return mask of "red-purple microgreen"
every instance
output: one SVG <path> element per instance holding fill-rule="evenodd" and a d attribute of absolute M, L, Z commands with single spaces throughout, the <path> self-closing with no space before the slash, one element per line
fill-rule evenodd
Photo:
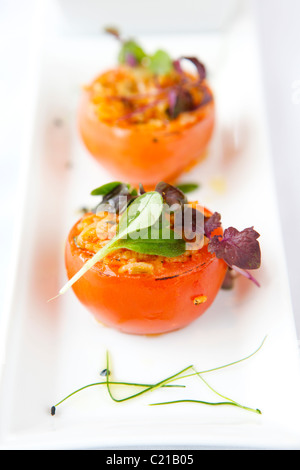
<path fill-rule="evenodd" d="M 179 400 L 170 401 L 155 403 L 151 403 L 150 406 L 165 405 L 185 403 L 193 403 L 211 406 L 234 406 L 246 411 L 253 412 L 257 414 L 261 414 L 260 410 L 245 406 L 215 390 L 203 377 L 204 374 L 215 372 L 238 364 L 250 359 L 261 349 L 267 337 L 265 337 L 259 347 L 253 352 L 247 356 L 232 362 L 219 366 L 201 371 L 197 371 L 193 365 L 188 366 L 162 380 L 152 384 L 134 382 L 116 381 L 110 379 L 112 374 L 108 351 L 106 354 L 106 366 L 104 370 L 110 372 L 103 374 L 106 381 L 92 383 L 84 386 L 71 393 L 50 408 L 50 412 L 53 417 L 56 413 L 56 408 L 74 395 L 89 388 L 102 385 L 106 386 L 109 397 L 116 403 L 122 403 L 141 396 L 159 389 L 169 389 L 175 387 L 186 389 L 186 385 L 182 384 L 175 385 L 174 382 L 192 377 L 199 377 L 205 385 L 215 394 L 221 397 L 225 401 L 219 402 L 210 402 L 201 400 L 184 398 Z M 137 387 L 143 389 L 136 393 L 120 398 L 115 397 L 111 388 L 116 386 L 128 387 Z"/>
<path fill-rule="evenodd" d="M 230 228 L 225 229 L 222 237 L 214 236 L 210 238 L 209 251 L 216 254 L 215 255 L 219 258 L 223 259 L 230 267 L 234 266 L 241 269 L 245 270 L 259 269 L 261 262 L 261 256 L 259 244 L 257 240 L 260 235 L 251 227 L 245 229 L 241 232 L 231 226 Z"/>
<path fill-rule="evenodd" d="M 199 84 L 200 83 L 206 78 L 206 69 L 203 63 L 202 63 L 195 57 L 181 57 L 177 62 L 177 68 L 181 67 L 181 61 L 186 60 L 192 63 L 195 67 L 197 72 Z"/>
<path fill-rule="evenodd" d="M 210 217 L 206 217 L 205 219 L 204 228 L 205 237 L 210 238 L 212 233 L 213 232 L 217 229 L 221 227 L 221 216 L 219 213 L 215 212 Z"/>
<path fill-rule="evenodd" d="M 208 250 L 216 255 L 217 258 L 224 260 L 229 267 L 253 282 L 259 287 L 259 283 L 249 271 L 250 270 L 258 269 L 261 264 L 261 252 L 259 243 L 257 240 L 260 235 L 251 227 L 245 229 L 241 232 L 232 227 L 225 229 L 222 236 L 218 235 L 212 236 L 213 230 L 219 227 L 221 218 L 220 214 L 216 213 L 205 222 L 205 234 L 209 239 Z"/>
<path fill-rule="evenodd" d="M 193 97 L 190 91 L 185 89 L 179 86 L 173 89 L 169 94 L 169 103 L 168 112 L 170 119 L 176 119 L 181 113 L 196 110 L 197 106 L 194 101 Z"/>
<path fill-rule="evenodd" d="M 186 196 L 183 191 L 182 192 L 179 188 L 172 185 L 168 183 L 163 182 L 159 182 L 155 187 L 155 191 L 156 191 L 162 195 L 164 201 L 168 206 L 172 206 L 177 204 L 181 206 L 188 203 L 188 200 Z"/>

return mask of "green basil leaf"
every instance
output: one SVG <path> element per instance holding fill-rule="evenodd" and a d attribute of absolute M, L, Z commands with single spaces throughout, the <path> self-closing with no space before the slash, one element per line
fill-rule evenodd
<path fill-rule="evenodd" d="M 147 192 L 137 198 L 129 205 L 119 221 L 117 238 L 122 238 L 129 235 L 134 232 L 152 226 L 159 218 L 163 209 L 163 200 L 161 195 L 155 191 Z"/>
<path fill-rule="evenodd" d="M 121 184 L 123 183 L 119 182 L 111 182 L 106 184 L 105 184 L 93 190 L 90 194 L 94 196 L 102 195 L 102 196 L 107 194 L 111 192 L 114 189 Z"/>
<path fill-rule="evenodd" d="M 123 248 L 143 254 L 155 255 L 167 257 L 174 257 L 182 255 L 186 249 L 186 242 L 181 238 L 175 238 L 176 235 L 173 230 L 162 230 L 162 228 L 150 227 L 137 232 L 138 238 L 134 238 L 120 239 L 116 245 L 119 248 Z"/>
<path fill-rule="evenodd" d="M 162 50 L 157 50 L 154 54 L 150 59 L 149 68 L 151 72 L 157 75 L 165 75 L 171 72 L 171 71 L 173 67 L 172 59 L 170 57 L 168 53 Z"/>
<path fill-rule="evenodd" d="M 194 191 L 200 187 L 201 186 L 197 183 L 181 183 L 183 184 L 179 184 L 175 186 L 182 191 L 182 192 L 186 194 Z"/>

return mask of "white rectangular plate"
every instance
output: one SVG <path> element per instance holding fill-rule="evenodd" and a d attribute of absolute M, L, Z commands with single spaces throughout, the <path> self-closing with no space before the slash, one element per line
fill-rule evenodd
<path fill-rule="evenodd" d="M 38 80 L 38 95 L 33 107 L 33 130 L 27 154 L 26 192 L 22 194 L 23 204 L 19 210 L 22 217 L 18 254 L 14 270 L 13 289 L 8 309 L 4 314 L 0 413 L 1 423 L 0 443 L 2 448 L 51 448 L 55 449 L 188 447 L 197 448 L 298 448 L 300 443 L 299 372 L 297 343 L 291 306 L 272 173 L 272 166 L 261 83 L 259 58 L 251 13 L 246 11 L 225 32 L 186 36 L 147 36 L 139 38 L 148 50 L 164 46 L 173 56 L 196 55 L 206 63 L 216 98 L 218 123 L 206 162 L 184 175 L 183 181 L 200 181 L 201 187 L 192 197 L 221 213 L 224 227 L 232 225 L 239 229 L 253 225 L 261 235 L 262 267 L 256 275 L 262 287 L 257 287 L 245 279 L 239 279 L 234 290 L 220 292 L 214 304 L 205 315 L 183 330 L 161 336 L 145 337 L 126 335 L 99 325 L 79 303 L 71 291 L 55 301 L 49 302 L 66 280 L 63 252 L 67 233 L 79 216 L 78 210 L 83 206 L 91 206 L 94 202 L 89 194 L 93 188 L 114 179 L 91 159 L 80 142 L 76 124 L 76 110 L 81 87 L 102 70 L 113 64 L 117 53 L 117 44 L 108 37 L 58 37 L 44 45 Z M 262 416 L 233 407 L 211 407 L 189 403 L 150 408 L 149 403 L 184 398 L 222 402 L 197 377 L 181 381 L 188 386 L 183 390 L 160 390 L 125 403 L 114 403 L 102 386 L 87 389 L 59 406 L 55 418 L 50 415 L 50 407 L 75 389 L 100 380 L 99 372 L 105 367 L 106 349 L 111 353 L 114 380 L 154 383 L 190 364 L 202 371 L 244 358 L 259 346 L 267 334 L 267 341 L 254 357 L 240 364 L 205 375 L 205 380 L 222 394 L 261 411 Z"/>

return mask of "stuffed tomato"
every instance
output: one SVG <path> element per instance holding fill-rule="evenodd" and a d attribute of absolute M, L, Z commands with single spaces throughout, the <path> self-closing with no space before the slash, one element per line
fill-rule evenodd
<path fill-rule="evenodd" d="M 260 235 L 251 227 L 240 232 L 232 227 L 223 231 L 220 214 L 210 212 L 195 202 L 189 202 L 186 197 L 179 189 L 164 182 L 159 183 L 153 191 L 147 191 L 140 185 L 139 193 L 126 184 L 114 182 L 93 190 L 93 195 L 102 195 L 101 201 L 94 210 L 85 214 L 71 229 L 66 243 L 65 256 L 66 269 L 69 280 L 60 293 L 71 287 L 80 301 L 101 323 L 127 333 L 138 334 L 160 334 L 183 328 L 204 313 L 212 304 L 222 285 L 228 270 L 235 270 L 253 280 L 248 270 L 260 267 L 260 248 L 257 239 Z"/>
<path fill-rule="evenodd" d="M 205 68 L 196 58 L 183 58 L 173 61 L 161 50 L 151 57 L 146 55 L 138 56 L 133 53 L 123 54 L 121 62 L 113 69 L 106 71 L 95 78 L 90 85 L 84 88 L 79 108 L 79 130 L 84 144 L 91 155 L 115 177 L 136 184 L 142 181 L 147 188 L 154 187 L 157 181 L 174 182 L 179 175 L 204 157 L 213 132 L 215 120 L 215 107 L 213 94 L 207 82 Z M 185 70 L 182 64 L 184 60 L 192 63 L 196 72 Z"/>

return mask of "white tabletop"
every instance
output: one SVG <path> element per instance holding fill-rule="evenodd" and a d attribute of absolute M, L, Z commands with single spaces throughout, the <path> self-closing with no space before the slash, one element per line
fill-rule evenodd
<path fill-rule="evenodd" d="M 279 206 L 285 245 L 286 255 L 297 333 L 300 339 L 300 310 L 299 269 L 300 257 L 296 243 L 300 238 L 300 219 L 298 215 L 300 206 L 299 178 L 300 174 L 299 146 L 300 140 L 300 63 L 299 59 L 300 37 L 299 24 L 300 4 L 298 0 L 261 0 L 256 2 L 258 30 L 261 43 L 261 49 L 266 101 L 269 120 L 272 151 Z M 0 313 L 3 307 L 6 292 L 7 268 L 10 264 L 13 247 L 13 232 L 18 213 L 18 202 L 15 195 L 18 184 L 20 157 L 20 138 L 27 113 L 21 113 L 25 90 L 22 80 L 28 63 L 30 27 L 35 5 L 34 0 L 20 1 L 1 0 L 0 9 L 0 61 L 1 65 L 0 110 L 0 175 L 1 179 L 0 190 L 1 211 L 0 222 L 1 244 L 2 248 L 0 274 Z"/>

